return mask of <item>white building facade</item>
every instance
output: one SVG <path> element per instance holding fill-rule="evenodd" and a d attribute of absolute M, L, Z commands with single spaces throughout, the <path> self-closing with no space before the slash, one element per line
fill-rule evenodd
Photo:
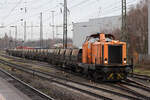
<path fill-rule="evenodd" d="M 86 37 L 92 34 L 100 33 L 105 30 L 107 30 L 109 32 L 113 31 L 111 30 L 120 29 L 121 27 L 121 17 L 119 16 L 112 16 L 114 17 L 109 17 L 101 18 L 91 19 L 87 22 L 74 23 L 73 26 L 73 45 L 78 48 L 82 48 L 82 46 L 84 42 L 86 39 Z M 106 34 L 108 34 L 107 32 Z"/>

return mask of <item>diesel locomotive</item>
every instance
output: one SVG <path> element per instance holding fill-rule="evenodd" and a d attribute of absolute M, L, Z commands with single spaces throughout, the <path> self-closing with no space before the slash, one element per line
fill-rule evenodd
<path fill-rule="evenodd" d="M 60 66 L 67 70 L 71 70 L 77 73 L 80 73 L 91 77 L 96 80 L 109 81 L 116 81 L 125 80 L 129 74 L 133 72 L 133 66 L 132 64 L 128 64 L 127 59 L 126 49 L 126 44 L 127 43 L 116 40 L 114 36 L 110 34 L 98 33 L 87 37 L 82 47 L 82 49 L 11 49 L 6 52 L 10 55 L 19 57 L 23 57 L 28 59 L 32 59 L 36 60 L 45 61 L 55 65 Z"/>

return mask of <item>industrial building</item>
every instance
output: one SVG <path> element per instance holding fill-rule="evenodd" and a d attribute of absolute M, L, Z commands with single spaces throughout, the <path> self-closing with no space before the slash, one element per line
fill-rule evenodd
<path fill-rule="evenodd" d="M 73 45 L 78 48 L 81 48 L 87 36 L 92 35 L 90 34 L 98 33 L 102 32 L 106 30 L 109 32 L 110 30 L 110 32 L 115 29 L 121 28 L 121 17 L 119 16 L 115 16 L 111 17 L 107 17 L 101 18 L 91 19 L 87 22 L 83 22 L 75 23 L 73 25 Z"/>

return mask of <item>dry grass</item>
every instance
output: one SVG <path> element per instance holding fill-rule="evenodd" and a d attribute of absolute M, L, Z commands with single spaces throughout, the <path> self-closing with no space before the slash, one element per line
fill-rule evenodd
<path fill-rule="evenodd" d="M 134 71 L 135 73 L 140 74 L 146 75 L 150 76 L 150 65 L 144 64 L 139 64 L 135 66 Z"/>

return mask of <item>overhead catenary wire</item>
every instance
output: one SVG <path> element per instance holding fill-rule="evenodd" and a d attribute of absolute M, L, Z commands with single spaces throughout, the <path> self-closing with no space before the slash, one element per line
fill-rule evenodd
<path fill-rule="evenodd" d="M 91 1 L 89 0 L 85 0 L 80 2 L 79 3 L 72 6 L 69 8 L 71 9 L 81 5 L 87 2 L 87 1 Z M 58 7 L 58 5 L 57 5 L 53 7 L 52 7 L 49 9 L 48 9 L 41 11 L 41 12 L 45 13 L 43 12 L 47 12 Z M 29 15 L 27 19 L 30 18 L 30 19 L 35 17 L 35 16 L 39 15 L 40 12 L 39 12 L 38 12 L 34 14 L 30 16 Z M 55 14 L 55 16 L 57 16 L 61 14 L 62 13 L 59 13 Z M 18 20 L 11 23 L 12 24 L 16 22 L 18 22 Z M 50 18 L 46 19 L 43 21 L 44 22 Z M 28 14 L 30 12 L 27 12 L 27 16 Z M 95 1 L 94 0 L 94 2 L 95 2 Z"/>
<path fill-rule="evenodd" d="M 69 8 L 70 9 L 74 8 L 83 4 L 91 0 L 85 0 L 80 2 L 79 3 L 74 5 Z M 58 5 L 56 5 L 56 6 L 49 9 L 48 9 L 41 11 L 44 12 L 42 13 L 47 12 L 58 7 Z M 33 17 L 39 14 L 39 12 L 35 14 L 34 14 L 31 16 L 29 17 Z M 59 14 L 54 15 L 57 16 Z"/>
<path fill-rule="evenodd" d="M 86 0 L 79 2 L 79 3 L 72 6 L 70 8 L 68 7 L 70 9 L 74 8 L 78 6 L 82 5 L 82 4 L 87 2 L 91 0 Z M 40 11 L 44 13 L 57 8 L 60 6 L 57 5 L 55 6 L 45 10 L 42 11 Z M 30 17 L 29 15 L 30 18 L 34 18 L 35 16 L 39 14 L 39 12 L 38 12 L 34 14 L 33 13 Z M 54 15 L 56 16 L 60 15 L 58 14 Z M 95 2 L 95 1 L 94 0 L 94 2 Z M 60 14 L 61 14 L 61 13 L 60 12 Z M 49 18 L 48 17 L 48 19 L 49 19 Z"/>
<path fill-rule="evenodd" d="M 121 4 L 120 3 L 122 2 L 118 2 L 115 4 L 111 4 L 109 5 L 102 9 L 104 9 L 103 12 L 105 12 L 101 14 L 104 15 L 102 17 L 109 15 L 113 12 L 113 13 L 118 12 L 120 11 L 120 13 L 121 13 L 120 9 L 121 9 Z M 92 18 L 90 17 L 96 14 L 94 13 L 98 13 L 98 11 L 94 11 L 96 12 L 93 12 L 85 16 L 83 17 L 85 18 L 81 18 L 77 20 L 84 20 L 82 19 L 87 20 L 90 18 Z M 134 2 L 134 0 L 127 2 L 127 6 L 132 5 Z M 118 6 L 118 4 L 119 4 L 119 5 Z M 114 5 L 116 6 L 113 6 Z M 95 17 L 96 17 L 96 16 L 95 15 Z"/>
<path fill-rule="evenodd" d="M 87 1 L 91 1 L 91 0 L 86 0 L 79 2 L 79 3 L 72 6 L 70 8 L 68 7 L 69 10 L 78 6 L 80 6 L 84 3 L 87 3 Z M 61 14 L 63 14 L 59 12 L 54 15 L 57 16 Z M 48 18 L 43 21 L 44 22 L 50 18 Z M 92 1 L 92 2 L 96 2 L 94 1 Z M 70 12 L 69 13 L 70 15 Z"/>
<path fill-rule="evenodd" d="M 121 7 L 121 4 L 118 5 L 113 7 L 108 8 L 110 9 L 104 10 L 104 14 L 103 12 L 104 16 L 106 14 L 108 14 L 115 11 L 120 11 Z M 131 2 L 127 2 L 127 9 L 130 9 L 128 7 L 133 4 L 134 1 L 129 1 Z"/>
<path fill-rule="evenodd" d="M 18 21 L 18 19 L 16 20 L 15 21 L 10 23 L 7 25 L 5 26 L 9 26 L 16 23 L 20 22 L 20 18 Z M 32 17 L 38 15 L 39 15 L 40 12 L 37 13 L 31 16 L 27 16 L 29 17 Z M 54 8 L 57 8 L 55 7 L 57 6 L 53 7 L 49 9 L 45 10 L 46 11 L 50 10 Z M 28 12 L 27 13 L 28 15 Z M 20 16 L 21 18 L 21 15 Z M 27 17 L 27 19 L 28 19 L 28 18 Z"/>
<path fill-rule="evenodd" d="M 72 6 L 70 9 L 74 8 L 81 5 L 86 3 L 92 0 L 84 0 Z"/>
<path fill-rule="evenodd" d="M 2 19 L 5 20 L 12 14 L 12 13 L 18 6 L 19 5 L 21 4 L 23 0 L 20 0 L 10 11 L 8 14 L 9 15 L 7 15 Z"/>
<path fill-rule="evenodd" d="M 22 3 L 23 0 L 21 0 L 16 4 L 16 6 L 11 9 L 10 13 L 8 15 L 4 17 L 4 20 L 6 20 L 6 18 L 8 18 L 16 8 Z M 14 23 L 18 23 L 19 21 L 18 19 L 16 21 L 9 23 L 8 25 L 5 26 L 8 26 L 14 24 Z M 35 14 L 35 16 L 39 14 L 39 12 Z M 54 7 L 47 10 L 46 10 L 47 11 L 54 8 Z M 35 0 L 33 0 L 34 2 Z M 32 15 L 31 17 L 33 17 Z M 21 15 L 20 16 L 21 17 Z M 56 7 L 56 6 L 55 6 Z M 28 13 L 28 12 L 27 13 Z M 30 16 L 29 16 L 30 17 Z"/>
<path fill-rule="evenodd" d="M 41 4 L 35 7 L 31 8 L 31 11 L 33 9 L 38 10 L 36 9 L 41 9 L 41 8 L 46 6 L 47 5 L 48 5 L 54 1 L 55 0 L 51 0 L 51 1 L 46 2 L 43 4 Z"/>
<path fill-rule="evenodd" d="M 70 7 L 70 8 L 73 8 L 80 5 L 81 4 L 82 5 L 83 2 L 86 2 L 87 0 L 86 1 L 85 0 L 80 2 L 81 2 Z M 52 9 L 54 9 L 57 8 L 57 6 L 50 8 L 50 9 L 45 10 L 41 12 L 46 12 Z M 111 8 L 112 6 L 111 6 L 112 4 L 109 6 L 109 8 L 106 7 L 106 11 L 108 9 L 108 12 L 110 9 L 115 9 L 117 7 Z M 40 13 L 39 12 L 31 16 L 28 16 L 32 18 Z M 55 14 L 55 16 L 61 15 L 57 13 L 57 14 Z M 47 19 L 46 19 L 43 22 L 45 22 Z M 87 1 L 90 1 L 90 0 Z M 14 22 L 15 23 L 16 21 Z M 95 2 L 95 1 L 94 1 Z M 119 3 L 119 2 L 118 2 Z M 107 11 L 106 12 L 107 12 Z M 49 18 L 48 18 L 49 19 Z M 18 21 L 18 20 L 17 20 Z"/>
<path fill-rule="evenodd" d="M 84 0 L 80 2 L 69 7 L 68 7 L 70 10 L 78 8 L 80 6 L 81 7 L 81 5 L 85 5 L 83 6 L 85 7 L 82 6 L 84 10 L 85 9 L 86 9 L 87 6 L 91 4 L 91 2 L 94 2 L 97 0 L 94 1 L 92 0 L 93 1 L 89 0 L 86 1 L 91 1 L 89 2 L 81 3 L 85 1 L 85 0 Z M 107 5 L 110 6 L 106 8 L 106 11 L 104 11 L 104 14 L 108 15 L 106 14 L 111 13 L 114 12 L 112 13 L 119 11 L 119 7 L 116 7 L 111 6 Z M 60 7 L 56 5 L 55 8 L 53 6 L 51 10 L 51 7 L 50 9 L 46 9 L 42 11 L 45 15 L 47 11 L 48 12 L 54 9 L 58 8 Z M 32 20 L 30 19 L 38 16 L 35 15 L 39 15 L 39 12 L 33 15 L 28 15 L 27 18 L 28 20 Z M 17 24 L 20 20 L 16 19 L 15 22 L 12 22 L 7 25 L 13 24 Z M 61 14 L 58 10 L 57 13 L 54 15 L 57 16 L 61 15 Z M 44 22 L 43 20 L 43 23 L 47 21 L 48 20 L 50 19 L 48 18 L 49 19 L 45 18 L 47 19 L 43 18 Z M 121 2 L 116 3 L 118 4 Z M 71 13 L 73 13 L 72 10 Z M 90 15 L 91 14 L 87 15 L 90 16 Z M 116 4 L 114 5 L 116 6 Z M 29 11 L 28 13 L 30 13 Z M 98 13 L 97 11 L 96 13 Z M 111 8 L 112 7 L 114 8 Z M 89 17 L 88 18 L 89 20 Z"/>

